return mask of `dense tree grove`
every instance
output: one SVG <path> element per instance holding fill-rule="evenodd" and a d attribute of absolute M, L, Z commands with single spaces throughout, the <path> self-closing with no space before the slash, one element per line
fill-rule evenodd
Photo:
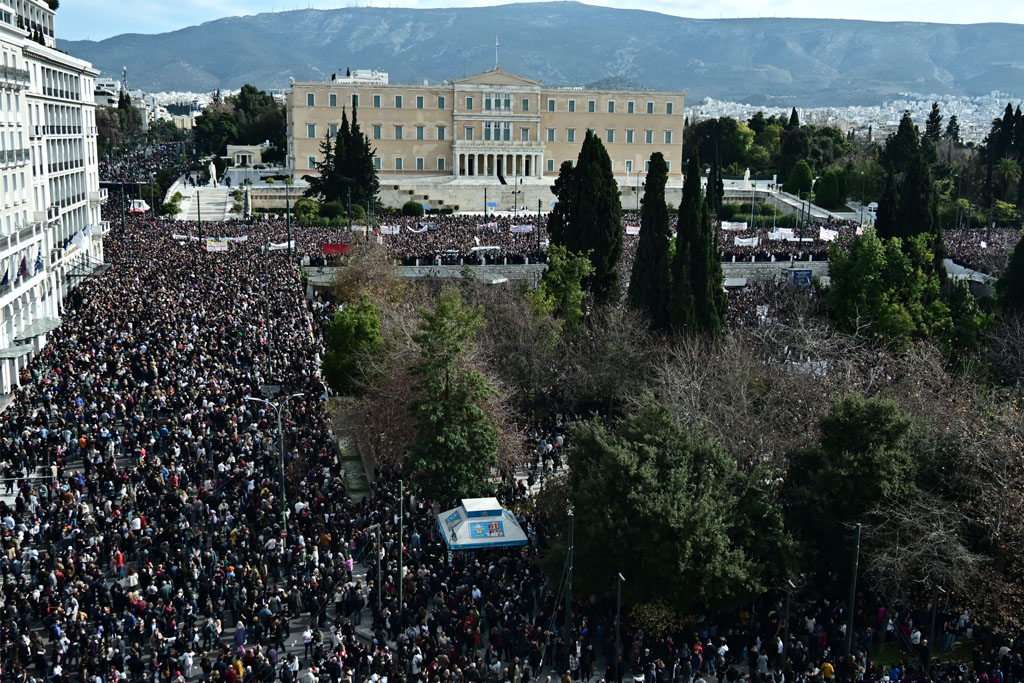
<path fill-rule="evenodd" d="M 284 106 L 276 102 L 272 95 L 249 84 L 244 84 L 238 94 L 223 98 L 217 93 L 213 101 L 194 122 L 194 138 L 198 152 L 222 155 L 226 153 L 226 146 L 230 144 L 258 144 L 268 141 L 273 147 L 262 155 L 265 161 L 283 161 L 286 147 L 285 134 L 286 124 Z"/>

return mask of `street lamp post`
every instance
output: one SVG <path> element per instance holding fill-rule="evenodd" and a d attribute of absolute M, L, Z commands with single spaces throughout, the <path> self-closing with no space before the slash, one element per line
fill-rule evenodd
<path fill-rule="evenodd" d="M 860 221 L 861 227 L 863 227 L 864 221 L 864 216 L 866 193 L 866 176 L 864 171 L 861 171 L 860 173 L 862 177 L 862 185 L 861 208 L 861 212 Z"/>
<path fill-rule="evenodd" d="M 783 626 L 783 643 L 782 656 L 780 666 L 784 669 L 787 656 L 790 615 L 791 591 L 796 588 L 795 584 L 791 580 L 787 579 L 786 595 L 785 616 L 785 620 Z"/>
<path fill-rule="evenodd" d="M 286 193 L 286 212 L 287 240 L 287 245 L 289 262 L 291 262 L 292 254 L 291 220 L 290 199 L 290 191 L 291 179 L 287 178 L 285 181 Z"/>
<path fill-rule="evenodd" d="M 621 573 L 617 573 L 617 592 L 616 615 L 615 626 L 616 630 L 615 637 L 616 656 L 615 665 L 615 679 L 616 683 L 620 683 L 621 679 L 622 656 L 621 639 L 621 599 L 622 585 L 625 580 Z"/>
<path fill-rule="evenodd" d="M 202 250 L 205 248 L 203 238 L 203 232 L 201 216 L 201 202 L 198 186 L 195 191 L 196 195 L 197 214 L 197 218 L 199 234 L 200 249 Z"/>
<path fill-rule="evenodd" d="M 373 532 L 376 541 L 377 551 L 376 561 L 377 567 L 377 586 L 378 610 L 378 618 L 382 613 L 382 594 L 381 571 L 381 528 L 379 522 L 367 527 L 367 531 Z"/>
<path fill-rule="evenodd" d="M 961 226 L 960 221 L 961 216 L 959 200 L 960 201 L 960 174 L 953 174 L 956 179 L 957 187 L 956 214 L 956 227 L 958 230 Z"/>
<path fill-rule="evenodd" d="M 264 404 L 272 408 L 275 412 L 278 424 L 279 448 L 279 469 L 281 496 L 282 529 L 287 533 L 287 508 L 285 474 L 285 462 L 284 439 L 281 416 L 282 409 L 286 407 L 289 400 L 302 395 L 300 392 L 289 396 L 282 400 L 280 406 L 266 399 L 256 397 L 246 396 L 245 400 Z"/>

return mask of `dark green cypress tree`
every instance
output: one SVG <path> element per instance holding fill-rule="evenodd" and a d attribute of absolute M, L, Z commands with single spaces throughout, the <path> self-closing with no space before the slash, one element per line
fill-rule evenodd
<path fill-rule="evenodd" d="M 728 302 L 722 287 L 722 271 L 718 248 L 718 236 L 713 226 L 709 207 L 702 195 L 699 157 L 695 154 L 690 160 L 680 205 L 676 249 L 672 265 L 672 287 L 670 297 L 669 316 L 671 328 L 678 333 L 691 335 L 700 334 L 715 337 L 720 333 L 727 313 Z"/>
<path fill-rule="evenodd" d="M 723 287 L 723 274 L 718 246 L 718 235 L 706 203 L 701 202 L 698 242 L 692 252 L 694 268 L 693 284 L 701 289 L 696 299 L 697 329 L 708 338 L 717 338 L 720 334 L 725 322 L 728 310 L 728 299 Z"/>
<path fill-rule="evenodd" d="M 909 113 L 905 113 L 898 129 L 887 141 L 881 160 L 886 171 L 885 190 L 879 207 L 876 229 L 880 237 L 907 237 L 923 233 L 937 234 L 937 197 L 929 164 L 926 158 L 931 144 L 923 145 L 916 127 L 910 118 Z"/>
<path fill-rule="evenodd" d="M 667 165 L 661 152 L 656 152 L 651 156 L 649 169 L 645 183 L 645 190 L 641 211 L 641 226 L 636 255 L 628 290 L 628 299 L 633 307 L 646 313 L 653 329 L 664 330 L 668 328 L 669 318 L 670 273 L 669 250 L 671 235 L 665 195 L 665 188 L 667 181 Z"/>
<path fill-rule="evenodd" d="M 350 165 L 352 176 L 352 203 L 364 206 L 368 203 L 375 207 L 379 205 L 378 197 L 380 188 L 379 179 L 373 161 L 376 150 L 372 147 L 369 137 L 362 133 L 357 120 L 357 110 L 354 106 L 347 149 L 351 160 Z"/>
<path fill-rule="evenodd" d="M 692 334 L 696 329 L 696 289 L 693 282 L 692 253 L 695 234 L 699 227 L 700 218 L 701 198 L 699 159 L 696 153 L 690 160 L 683 188 L 678 214 L 677 234 L 675 240 L 675 250 L 671 266 L 671 286 L 669 308 L 669 319 L 671 328 L 677 333 Z"/>
<path fill-rule="evenodd" d="M 573 174 L 574 178 L 571 190 L 570 220 L 563 228 L 565 245 L 569 251 L 577 253 L 588 253 L 595 271 L 590 283 L 592 291 L 599 300 L 608 300 L 614 291 L 617 280 L 616 266 L 622 251 L 623 232 L 621 224 L 621 208 L 618 185 L 612 172 L 610 157 L 599 137 L 588 129 Z"/>
<path fill-rule="evenodd" d="M 938 141 L 941 137 L 942 133 L 942 122 L 943 118 L 938 102 L 933 102 L 931 110 L 926 120 L 925 137 L 934 141 Z"/>
<path fill-rule="evenodd" d="M 551 192 L 556 198 L 556 202 L 548 218 L 547 229 L 550 241 L 554 244 L 567 247 L 566 238 L 566 231 L 572 217 L 572 200 L 575 175 L 572 161 L 566 160 L 560 165 L 559 174 L 551 188 Z"/>
<path fill-rule="evenodd" d="M 333 189 L 332 184 L 335 174 L 334 149 L 328 132 L 320 144 L 321 161 L 316 162 L 315 167 L 318 172 L 316 175 L 309 174 L 302 176 L 308 185 L 303 195 L 307 197 L 315 197 L 325 201 L 331 201 Z"/>
<path fill-rule="evenodd" d="M 353 141 L 346 111 L 344 107 L 342 121 L 335 140 L 335 177 L 337 189 L 336 201 L 345 201 L 347 192 L 353 189 L 353 180 L 355 176 L 356 158 L 354 154 L 357 148 L 357 143 Z"/>
<path fill-rule="evenodd" d="M 1024 238 L 1021 238 L 1010 256 L 1008 263 L 996 285 L 997 300 L 1004 311 L 1014 313 L 1024 312 Z"/>
<path fill-rule="evenodd" d="M 789 120 L 785 127 L 786 130 L 797 130 L 800 126 L 800 122 L 798 113 L 795 107 L 793 107 L 791 113 Z"/>

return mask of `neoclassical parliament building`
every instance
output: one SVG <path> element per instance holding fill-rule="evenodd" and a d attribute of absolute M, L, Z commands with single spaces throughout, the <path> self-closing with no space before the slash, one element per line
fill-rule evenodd
<path fill-rule="evenodd" d="M 287 92 L 288 163 L 296 180 L 315 172 L 322 140 L 338 131 L 343 109 L 358 108 L 358 123 L 376 151 L 374 162 L 381 176 L 397 180 L 405 176 L 431 177 L 485 182 L 501 179 L 513 184 L 518 179 L 539 179 L 556 175 L 563 160 L 576 160 L 586 130 L 594 130 L 604 143 L 621 184 L 632 185 L 654 151 L 661 151 L 668 162 L 670 178 L 681 177 L 684 96 L 682 92 L 607 90 L 544 87 L 542 83 L 495 68 L 487 72 L 434 85 L 389 84 L 386 73 L 360 71 L 326 82 L 293 82 Z"/>

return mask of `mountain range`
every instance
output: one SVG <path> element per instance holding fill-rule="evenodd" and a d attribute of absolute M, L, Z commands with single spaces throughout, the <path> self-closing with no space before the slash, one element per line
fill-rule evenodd
<path fill-rule="evenodd" d="M 119 78 L 123 64 L 128 66 L 130 87 L 151 91 L 211 91 L 217 88 L 236 89 L 247 82 L 265 89 L 283 89 L 293 77 L 295 81 L 324 80 L 349 68 L 369 68 L 389 72 L 392 83 L 438 82 L 493 68 L 496 36 L 500 41 L 499 61 L 502 68 L 556 86 L 587 85 L 597 81 L 634 82 L 653 89 L 686 91 L 691 102 L 705 96 L 772 106 L 876 104 L 905 92 L 974 96 L 996 91 L 1024 94 L 1024 25 L 995 23 L 963 25 L 928 23 L 779 18 L 697 20 L 646 11 L 605 8 L 574 2 L 539 2 L 473 8 L 417 9 L 356 7 L 328 10 L 295 10 L 221 19 L 157 35 L 123 34 L 100 41 L 58 41 L 59 48 L 91 62 L 107 76 Z"/>

